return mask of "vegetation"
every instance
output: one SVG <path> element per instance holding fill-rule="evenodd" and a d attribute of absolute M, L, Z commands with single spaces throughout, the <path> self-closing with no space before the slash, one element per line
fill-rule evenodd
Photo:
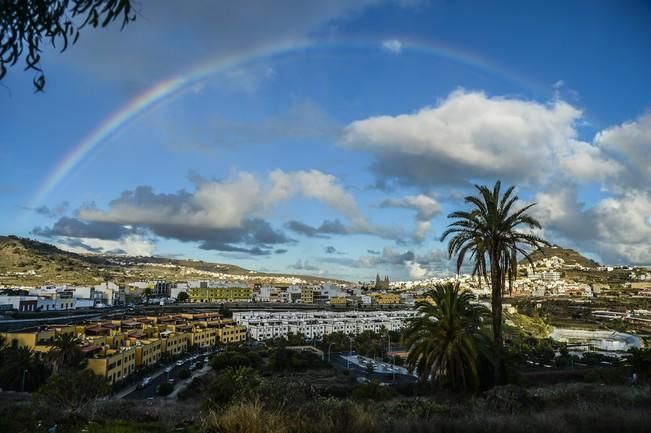
<path fill-rule="evenodd" d="M 30 392 L 36 390 L 46 381 L 50 374 L 50 370 L 47 365 L 40 360 L 36 358 L 32 350 L 26 347 L 22 347 L 12 346 L 8 347 L 4 346 L 4 341 L 0 341 L 0 389 L 4 390 L 21 391 L 26 391 Z"/>
<path fill-rule="evenodd" d="M 191 373 L 189 369 L 185 368 L 184 368 L 180 370 L 178 374 L 179 379 L 184 380 L 185 380 L 191 377 Z"/>
<path fill-rule="evenodd" d="M 174 385 L 168 382 L 164 382 L 160 384 L 159 384 L 156 390 L 157 394 L 161 396 L 166 396 L 172 393 L 174 389 Z"/>
<path fill-rule="evenodd" d="M 189 296 L 187 292 L 180 292 L 177 297 L 177 302 L 180 303 L 185 303 L 189 301 Z"/>
<path fill-rule="evenodd" d="M 81 350 L 81 341 L 72 334 L 66 333 L 64 334 L 56 334 L 52 343 L 52 348 L 48 354 L 48 358 L 52 364 L 53 371 L 57 371 L 63 369 L 79 369 L 84 367 L 86 363 L 84 355 Z"/>
<path fill-rule="evenodd" d="M 40 388 L 34 397 L 35 404 L 41 411 L 49 414 L 54 419 L 63 419 L 85 415 L 89 405 L 95 404 L 96 400 L 108 393 L 109 387 L 105 379 L 89 370 L 64 370 L 59 373 L 53 375 L 48 379 L 47 383 Z"/>
<path fill-rule="evenodd" d="M 442 235 L 441 240 L 451 237 L 448 246 L 449 256 L 457 255 L 457 269 L 459 273 L 467 255 L 473 261 L 473 274 L 486 279 L 490 276 L 491 292 L 493 342 L 494 384 L 503 383 L 503 368 L 502 355 L 503 349 L 502 326 L 502 297 L 507 279 L 511 288 L 512 279 L 517 278 L 517 253 L 529 258 L 529 252 L 524 249 L 526 245 L 537 249 L 549 244 L 533 234 L 517 231 L 518 227 L 524 226 L 530 229 L 541 228 L 540 223 L 527 213 L 534 204 L 530 204 L 519 209 L 513 208 L 519 198 L 513 194 L 513 185 L 501 195 L 501 184 L 498 180 L 492 190 L 485 186 L 475 185 L 480 195 L 464 197 L 464 201 L 472 206 L 471 211 L 459 211 L 451 213 L 448 217 L 455 220 Z"/>
<path fill-rule="evenodd" d="M 105 27 L 115 21 L 121 21 L 122 27 L 135 19 L 136 15 L 130 0 L 35 0 L 25 1 L 5 0 L 0 3 L 0 80 L 5 76 L 8 66 L 14 66 L 22 56 L 25 62 L 25 69 L 37 72 L 33 82 L 36 91 L 44 91 L 45 79 L 41 65 L 42 42 L 46 42 L 62 52 L 77 42 L 81 30 L 87 27 Z"/>
<path fill-rule="evenodd" d="M 474 297 L 470 292 L 460 291 L 458 284 L 448 283 L 439 286 L 425 295 L 429 300 L 417 302 L 418 315 L 408 323 L 403 340 L 409 351 L 406 362 L 410 371 L 416 371 L 421 381 L 426 381 L 431 378 L 432 382 L 446 385 L 454 389 L 477 389 L 479 385 L 479 369 L 480 353 L 488 344 L 488 340 L 482 330 L 483 320 L 490 315 L 486 307 L 473 303 Z"/>
<path fill-rule="evenodd" d="M 257 388 L 260 383 L 259 375 L 249 367 L 239 366 L 241 367 L 229 367 L 220 372 L 208 392 L 208 401 L 213 406 L 222 406 L 236 399 L 244 398 Z"/>

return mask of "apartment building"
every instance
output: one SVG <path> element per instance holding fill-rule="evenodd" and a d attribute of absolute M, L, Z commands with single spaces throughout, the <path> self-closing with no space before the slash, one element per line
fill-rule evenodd
<path fill-rule="evenodd" d="M 146 339 L 138 339 L 132 342 L 135 347 L 135 358 L 137 367 L 144 367 L 152 365 L 160 361 L 162 354 L 162 343 L 160 339 L 156 338 L 148 338 Z"/>
<path fill-rule="evenodd" d="M 169 356 L 173 357 L 178 355 L 187 351 L 188 345 L 188 339 L 185 334 L 168 331 L 163 331 L 160 333 L 161 345 L 161 350 L 164 356 Z"/>
<path fill-rule="evenodd" d="M 81 350 L 91 354 L 88 360 L 87 368 L 97 374 L 105 378 L 112 384 L 120 381 L 132 374 L 136 368 L 136 346 L 122 347 L 116 349 L 104 347 L 90 346 Z"/>
<path fill-rule="evenodd" d="M 187 290 L 190 298 L 190 302 L 197 303 L 213 303 L 236 302 L 250 302 L 253 298 L 253 288 L 249 287 L 194 287 Z"/>
<path fill-rule="evenodd" d="M 324 311 L 298 312 L 294 311 L 276 312 L 253 311 L 237 312 L 233 313 L 233 320 L 237 323 L 246 327 L 249 337 L 259 341 L 277 338 L 286 338 L 291 334 L 302 334 L 307 338 L 321 338 L 326 335 L 336 332 L 341 332 L 351 335 L 355 335 L 365 331 L 371 331 L 378 332 L 383 329 L 392 330 L 402 329 L 406 320 L 415 316 L 416 312 L 412 310 L 400 310 L 402 311 L 368 312 L 348 311 L 344 312 Z"/>

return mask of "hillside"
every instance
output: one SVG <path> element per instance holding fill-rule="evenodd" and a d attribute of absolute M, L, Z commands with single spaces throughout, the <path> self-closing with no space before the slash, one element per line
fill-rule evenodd
<path fill-rule="evenodd" d="M 530 256 L 531 260 L 535 262 L 546 258 L 557 257 L 563 260 L 565 265 L 578 265 L 589 268 L 595 268 L 600 266 L 598 263 L 585 257 L 575 250 L 561 247 L 557 245 L 554 245 L 550 247 L 544 247 L 539 251 L 534 251 Z M 527 267 L 528 263 L 527 259 L 522 259 L 519 264 Z"/>
<path fill-rule="evenodd" d="M 62 250 L 52 245 L 25 238 L 13 236 L 0 236 L 0 285 L 16 285 L 33 286 L 56 283 L 79 284 L 96 284 L 109 280 L 118 283 L 158 279 L 170 281 L 182 281 L 190 279 L 212 279 L 245 277 L 261 282 L 271 282 L 277 279 L 296 277 L 311 282 L 327 281 L 328 279 L 310 276 L 282 274 L 269 274 L 248 270 L 234 265 L 184 259 L 175 259 L 159 257 L 142 257 L 91 255 L 78 254 Z"/>

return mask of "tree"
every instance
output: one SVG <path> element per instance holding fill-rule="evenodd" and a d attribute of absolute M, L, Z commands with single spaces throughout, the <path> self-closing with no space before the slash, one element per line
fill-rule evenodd
<path fill-rule="evenodd" d="M 180 292 L 177 297 L 177 302 L 180 303 L 184 303 L 188 302 L 189 298 L 189 296 L 187 292 Z"/>
<path fill-rule="evenodd" d="M 487 344 L 487 338 L 481 331 L 483 319 L 488 317 L 489 311 L 485 306 L 473 303 L 473 295 L 469 292 L 461 291 L 458 284 L 446 283 L 437 285 L 435 289 L 426 294 L 428 299 L 417 303 L 418 315 L 409 321 L 404 333 L 403 342 L 409 350 L 406 363 L 410 371 L 416 371 L 420 380 L 447 385 L 454 389 L 477 389 L 479 385 L 479 373 L 478 366 L 480 353 Z"/>
<path fill-rule="evenodd" d="M 61 369 L 78 369 L 84 367 L 85 359 L 80 347 L 81 341 L 72 334 L 66 333 L 64 334 L 57 334 L 52 343 L 52 347 L 48 354 L 49 359 L 55 372 Z"/>
<path fill-rule="evenodd" d="M 88 26 L 95 28 L 107 26 L 113 22 L 121 19 L 122 27 L 136 19 L 136 12 L 132 7 L 131 0 L 0 0 L 0 81 L 6 74 L 8 66 L 13 66 L 24 56 L 25 70 L 33 70 L 36 74 L 33 80 L 36 93 L 44 90 L 45 78 L 41 65 L 42 42 L 49 43 L 61 52 L 77 42 L 81 30 Z"/>
<path fill-rule="evenodd" d="M 25 391 L 33 391 L 39 388 L 47 379 L 51 372 L 46 365 L 34 356 L 34 354 L 29 347 L 25 347 L 11 346 L 13 347 L 4 348 L 0 354 L 0 388 L 4 390 Z"/>
<path fill-rule="evenodd" d="M 143 292 L 143 296 L 145 297 L 145 303 L 149 305 L 149 301 L 153 293 L 153 291 L 151 287 L 146 287 Z"/>
<path fill-rule="evenodd" d="M 448 246 L 449 257 L 457 255 L 457 273 L 461 269 L 467 255 L 473 260 L 473 273 L 482 278 L 490 276 L 492 316 L 494 376 L 495 384 L 502 384 L 502 355 L 503 349 L 502 326 L 502 295 L 507 278 L 510 286 L 517 270 L 517 254 L 521 254 L 531 262 L 529 254 L 523 247 L 530 246 L 537 250 L 549 243 L 534 234 L 516 231 L 519 226 L 524 226 L 530 229 L 541 228 L 540 223 L 527 213 L 535 203 L 514 210 L 514 205 L 518 200 L 518 196 L 513 194 L 514 186 L 509 187 L 502 196 L 500 192 L 501 184 L 498 180 L 492 190 L 485 186 L 475 185 L 480 195 L 465 197 L 464 201 L 472 206 L 471 211 L 459 211 L 451 213 L 448 217 L 454 219 L 442 236 L 442 241 L 451 236 Z"/>
<path fill-rule="evenodd" d="M 161 396 L 166 396 L 172 393 L 174 389 L 174 385 L 168 382 L 164 382 L 160 384 L 159 384 L 156 390 L 157 394 Z"/>
<path fill-rule="evenodd" d="M 51 376 L 45 385 L 43 385 L 35 395 L 35 402 L 37 406 L 47 410 L 56 411 L 60 417 L 64 419 L 71 416 L 78 416 L 82 415 L 88 405 L 109 392 L 109 387 L 104 377 L 100 376 L 89 370 L 64 370 L 59 373 Z"/>

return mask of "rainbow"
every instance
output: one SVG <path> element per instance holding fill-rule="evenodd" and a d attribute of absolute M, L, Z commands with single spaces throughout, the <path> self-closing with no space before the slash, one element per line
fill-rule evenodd
<path fill-rule="evenodd" d="M 135 97 L 109 116 L 79 143 L 70 150 L 54 167 L 40 186 L 31 202 L 33 208 L 40 206 L 51 192 L 96 148 L 107 143 L 114 137 L 141 116 L 157 107 L 170 103 L 199 83 L 220 72 L 254 61 L 294 53 L 298 51 L 318 48 L 325 49 L 344 47 L 380 49 L 383 44 L 380 40 L 331 40 L 327 41 L 305 40 L 293 40 L 232 55 L 208 62 L 182 74 L 159 82 Z M 410 39 L 400 39 L 401 51 L 413 51 L 437 56 L 458 63 L 470 66 L 512 82 L 525 89 L 539 93 L 543 93 L 549 89 L 515 71 L 481 57 L 476 54 L 441 44 Z"/>

